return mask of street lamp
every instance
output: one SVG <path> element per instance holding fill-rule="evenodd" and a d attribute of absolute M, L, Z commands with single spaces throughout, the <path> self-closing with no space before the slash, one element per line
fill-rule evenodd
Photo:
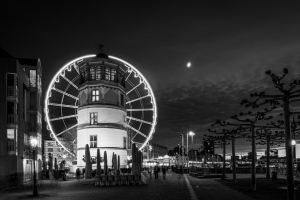
<path fill-rule="evenodd" d="M 187 133 L 187 156 L 188 158 L 187 167 L 189 167 L 189 154 L 188 141 L 188 137 L 189 135 L 192 136 L 192 150 L 193 148 L 193 137 L 195 134 L 191 131 Z M 192 155 L 193 157 L 193 152 Z"/>
<path fill-rule="evenodd" d="M 184 135 L 182 134 L 180 134 L 180 136 L 182 139 L 182 158 L 181 156 L 182 160 L 182 165 L 184 165 L 184 159 L 183 161 L 184 155 Z"/>
<path fill-rule="evenodd" d="M 38 194 L 36 182 L 37 182 L 36 176 L 35 163 L 35 158 L 36 152 L 35 152 L 37 144 L 38 144 L 38 140 L 36 138 L 32 137 L 30 140 L 30 143 L 32 147 L 33 151 L 33 161 L 34 171 L 33 184 L 34 182 L 33 187 L 33 196 L 37 196 Z"/>
<path fill-rule="evenodd" d="M 294 140 L 293 139 L 291 143 L 292 145 L 293 157 L 293 161 L 296 160 L 296 147 L 295 149 L 296 141 Z"/>

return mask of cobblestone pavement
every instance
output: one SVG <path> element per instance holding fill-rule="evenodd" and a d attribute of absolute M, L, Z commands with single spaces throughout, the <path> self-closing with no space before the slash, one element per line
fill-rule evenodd
<path fill-rule="evenodd" d="M 97 187 L 94 186 L 93 180 L 81 180 L 71 179 L 68 181 L 50 182 L 49 180 L 45 181 L 39 181 L 38 191 L 40 196 L 36 197 L 32 197 L 32 185 L 27 185 L 22 187 L 9 189 L 5 190 L 0 193 L 0 199 L 86 199 L 117 200 L 128 199 L 133 200 L 137 199 L 150 200 L 158 200 L 162 199 L 166 200 L 170 199 L 171 200 L 203 200 L 207 199 L 211 200 L 218 199 L 241 199 L 246 200 L 251 199 L 242 194 L 231 189 L 217 182 L 213 179 L 199 179 L 186 175 L 168 172 L 165 181 L 161 175 L 161 173 L 158 179 L 151 178 L 148 185 L 111 186 Z"/>

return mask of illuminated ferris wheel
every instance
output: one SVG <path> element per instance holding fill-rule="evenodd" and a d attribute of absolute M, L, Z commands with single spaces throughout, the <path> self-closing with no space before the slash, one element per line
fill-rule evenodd
<path fill-rule="evenodd" d="M 78 89 L 80 82 L 80 73 L 79 64 L 86 59 L 96 57 L 96 55 L 86 55 L 73 60 L 64 65 L 56 74 L 51 81 L 46 93 L 45 104 L 45 120 L 47 124 L 47 128 L 50 132 L 50 137 L 56 140 L 61 147 L 62 150 L 74 155 L 69 145 L 76 142 L 77 124 L 78 94 Z M 126 108 L 127 114 L 126 119 L 127 129 L 131 134 L 131 142 L 143 144 L 139 148 L 142 149 L 152 137 L 155 130 L 157 115 L 156 101 L 151 87 L 144 76 L 131 64 L 119 58 L 112 56 L 107 56 L 112 60 L 121 64 L 121 69 L 124 73 L 125 77 L 126 101 Z M 69 143 L 61 142 L 68 140 Z"/>

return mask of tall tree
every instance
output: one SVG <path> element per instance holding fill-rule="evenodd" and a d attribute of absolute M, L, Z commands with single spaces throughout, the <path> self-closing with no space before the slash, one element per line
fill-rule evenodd
<path fill-rule="evenodd" d="M 265 104 L 269 104 L 272 106 L 280 106 L 283 108 L 285 135 L 286 162 L 287 166 L 287 198 L 290 200 L 295 200 L 295 193 L 293 171 L 292 145 L 291 128 L 290 117 L 292 113 L 291 110 L 291 103 L 295 101 L 299 101 L 300 93 L 300 80 L 294 80 L 287 84 L 282 82 L 288 73 L 288 68 L 283 68 L 283 74 L 280 76 L 275 75 L 271 70 L 264 72 L 270 77 L 273 84 L 277 92 L 272 94 L 267 94 L 263 92 L 251 94 L 250 96 L 257 98 L 251 102 L 246 100 L 244 103 L 249 106 L 253 106 L 253 105 L 258 103 L 260 105 Z"/>

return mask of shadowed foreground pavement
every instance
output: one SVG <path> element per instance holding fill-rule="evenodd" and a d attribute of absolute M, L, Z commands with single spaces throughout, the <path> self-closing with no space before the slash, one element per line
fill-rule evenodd
<path fill-rule="evenodd" d="M 29 185 L 22 187 L 7 189 L 0 193 L 0 199 L 91 199 L 114 200 L 125 199 L 136 200 L 140 199 L 149 200 L 167 199 L 174 200 L 190 200 L 188 199 L 197 200 L 215 200 L 219 199 L 226 200 L 239 199 L 248 200 L 250 198 L 217 182 L 213 179 L 199 179 L 186 175 L 168 172 L 165 181 L 160 173 L 159 179 L 150 178 L 148 185 L 132 186 L 134 185 L 124 186 L 95 187 L 92 180 L 81 180 L 71 179 L 67 181 L 52 182 L 48 180 L 46 181 L 39 181 L 38 191 L 40 196 L 36 197 L 32 197 L 32 185 Z"/>

